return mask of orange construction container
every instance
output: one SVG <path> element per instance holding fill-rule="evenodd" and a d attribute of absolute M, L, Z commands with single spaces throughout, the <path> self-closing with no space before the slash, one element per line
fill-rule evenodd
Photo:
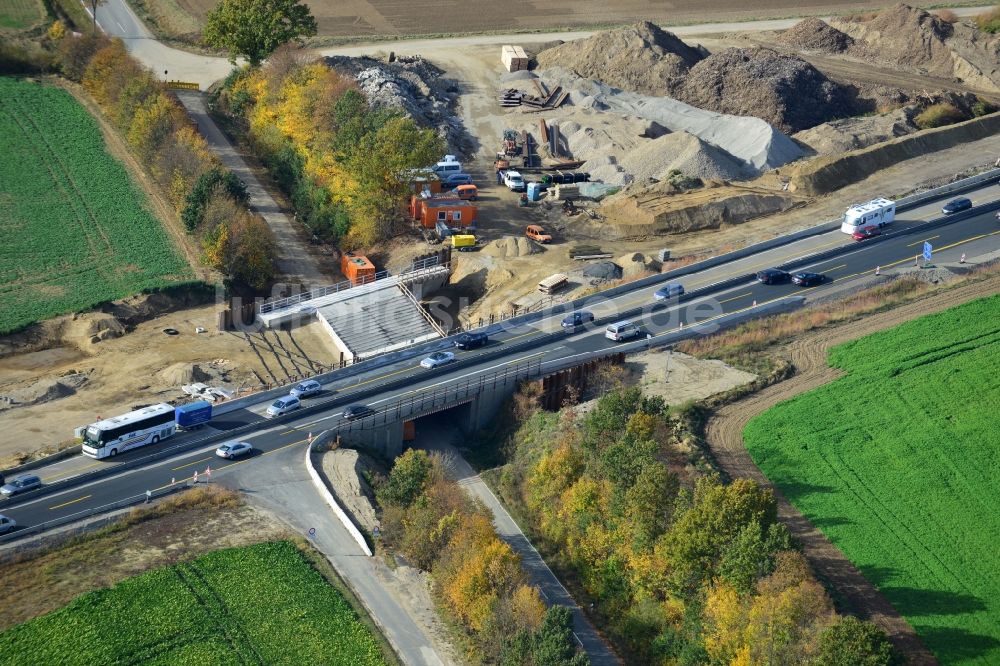
<path fill-rule="evenodd" d="M 439 194 L 442 190 L 442 183 L 436 174 L 431 173 L 425 176 L 415 176 L 409 182 L 409 190 L 413 193 L 419 195 L 422 191 L 427 190 L 432 194 Z"/>
<path fill-rule="evenodd" d="M 477 207 L 470 202 L 455 198 L 433 198 L 421 201 L 421 207 L 417 216 L 422 227 L 429 229 L 433 229 L 439 221 L 453 228 L 457 227 L 462 228 L 475 227 L 477 219 Z"/>
<path fill-rule="evenodd" d="M 374 281 L 376 272 L 374 264 L 366 257 L 362 255 L 356 255 L 352 253 L 346 253 L 342 255 L 341 264 L 341 270 L 344 276 L 356 286 Z"/>
<path fill-rule="evenodd" d="M 412 421 L 404 421 L 403 426 L 403 441 L 406 442 L 412 441 L 416 438 L 415 429 L 415 421 L 411 420 Z"/>

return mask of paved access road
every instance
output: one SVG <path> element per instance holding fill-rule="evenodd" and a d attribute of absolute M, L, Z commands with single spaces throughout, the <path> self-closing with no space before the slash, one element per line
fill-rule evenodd
<path fill-rule="evenodd" d="M 227 414 L 212 423 L 221 441 L 226 430 L 257 421 L 260 426 L 244 439 L 251 442 L 258 453 L 244 461 L 228 462 L 212 457 L 217 441 L 180 455 L 79 486 L 38 497 L 0 501 L 0 511 L 15 518 L 21 526 L 32 525 L 108 503 L 190 478 L 196 469 L 202 476 L 209 467 L 215 476 L 224 475 L 232 466 L 252 464 L 284 448 L 303 446 L 309 433 L 318 433 L 339 421 L 344 406 L 353 402 L 351 394 L 359 390 L 374 389 L 389 380 L 407 379 L 406 385 L 365 398 L 364 402 L 376 409 L 420 393 L 497 372 L 519 363 L 563 360 L 597 350 L 613 350 L 616 344 L 606 339 L 602 328 L 585 328 L 569 336 L 548 341 L 544 333 L 559 328 L 560 314 L 535 324 L 518 327 L 495 336 L 485 349 L 458 353 L 458 358 L 472 363 L 460 368 L 447 366 L 433 371 L 421 369 L 418 358 L 327 384 L 325 394 L 305 401 L 307 407 L 317 405 L 317 412 L 277 422 L 267 421 L 260 416 L 266 404 Z M 903 223 L 892 232 L 898 236 L 858 243 L 846 254 L 802 268 L 826 274 L 828 281 L 819 287 L 803 288 L 791 284 L 763 285 L 753 281 L 681 303 L 656 304 L 651 296 L 656 287 L 648 287 L 607 301 L 596 301 L 591 309 L 599 318 L 642 307 L 642 314 L 634 317 L 649 335 L 657 335 L 714 317 L 799 293 L 811 299 L 850 284 L 853 280 L 872 276 L 877 266 L 886 272 L 912 263 L 926 240 L 935 247 L 935 261 L 956 261 L 963 252 L 973 256 L 1000 248 L 1000 225 L 992 214 L 982 214 L 973 218 L 943 225 L 920 235 L 898 235 Z M 793 250 L 781 247 L 786 256 L 776 255 L 766 260 L 754 257 L 680 279 L 688 291 L 786 259 Z M 149 451 L 141 449 L 116 457 L 115 462 L 95 461 L 81 456 L 38 470 L 45 483 L 103 465 L 114 465 L 142 458 Z M 491 353 L 513 343 L 529 341 L 533 337 L 547 340 L 536 346 L 497 359 Z M 163 444 L 172 444 L 196 437 L 190 434 L 181 434 Z M 491 359 L 477 363 L 474 358 L 490 353 Z M 825 243 L 844 240 L 835 236 L 825 238 Z M 823 247 L 823 237 L 808 240 Z"/>

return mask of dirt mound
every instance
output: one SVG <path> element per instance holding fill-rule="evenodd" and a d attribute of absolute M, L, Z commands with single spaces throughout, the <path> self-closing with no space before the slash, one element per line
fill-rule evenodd
<path fill-rule="evenodd" d="M 126 333 L 126 328 L 117 318 L 112 315 L 96 312 L 90 312 L 74 316 L 72 320 L 66 322 L 63 335 L 63 340 L 83 348 L 107 339 L 120 337 Z"/>
<path fill-rule="evenodd" d="M 649 22 L 641 22 L 634 25 L 597 33 L 589 38 L 560 45 L 540 52 L 537 56 L 538 68 L 563 66 L 586 78 L 593 78 L 621 88 L 653 95 L 665 95 L 676 81 L 685 75 L 688 69 L 705 56 L 701 51 L 686 44 L 674 35 Z"/>
<path fill-rule="evenodd" d="M 676 90 L 676 96 L 691 105 L 723 113 L 761 118 L 783 131 L 792 132 L 803 130 L 834 118 L 852 115 L 853 109 L 850 97 L 846 89 L 828 79 L 810 64 L 800 58 L 763 48 L 732 48 L 714 54 L 692 67 L 684 81 Z"/>
<path fill-rule="evenodd" d="M 490 256 L 502 259 L 509 259 L 538 253 L 542 250 L 531 241 L 525 237 L 506 236 L 492 242 L 485 247 L 482 252 Z"/>
<path fill-rule="evenodd" d="M 374 493 L 363 477 L 363 472 L 372 468 L 365 457 L 359 455 L 358 451 L 350 449 L 337 449 L 322 453 L 322 470 L 340 503 L 360 527 L 370 532 L 379 524 L 373 503 Z"/>
<path fill-rule="evenodd" d="M 918 128 L 912 121 L 915 108 L 909 107 L 874 116 L 849 118 L 832 121 L 795 134 L 793 138 L 811 148 L 821 155 L 832 155 L 863 148 L 895 138 L 916 132 Z"/>
<path fill-rule="evenodd" d="M 816 17 L 810 17 L 796 24 L 791 28 L 785 31 L 777 38 L 777 42 L 799 49 L 831 53 L 843 53 L 849 50 L 855 43 L 853 38 Z"/>
<path fill-rule="evenodd" d="M 831 25 L 849 35 L 858 43 L 864 45 L 866 58 L 873 62 L 890 65 L 907 71 L 947 78 L 954 78 L 975 87 L 993 91 L 1000 90 L 1000 37 L 981 32 L 973 25 L 963 22 L 949 23 L 921 9 L 899 4 L 882 12 L 870 21 L 844 20 L 830 20 Z"/>
<path fill-rule="evenodd" d="M 73 373 L 64 376 L 55 378 L 51 377 L 40 379 L 26 386 L 7 391 L 0 395 L 0 411 L 11 408 L 45 403 L 74 394 L 78 388 L 88 381 L 88 376 L 84 373 Z"/>
<path fill-rule="evenodd" d="M 622 158 L 620 167 L 638 182 L 643 182 L 651 179 L 659 181 L 666 180 L 672 171 L 678 171 L 685 176 L 709 180 L 735 180 L 752 177 L 752 172 L 730 155 L 686 132 L 677 132 L 646 142 Z"/>
<path fill-rule="evenodd" d="M 198 364 L 194 363 L 175 363 L 160 371 L 157 375 L 165 384 L 173 386 L 179 386 L 196 382 L 204 382 L 211 381 L 216 374 L 208 372 Z"/>

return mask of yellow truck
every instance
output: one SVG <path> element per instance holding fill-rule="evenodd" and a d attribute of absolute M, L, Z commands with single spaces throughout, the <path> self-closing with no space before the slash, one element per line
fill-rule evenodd
<path fill-rule="evenodd" d="M 469 234 L 457 234 L 450 236 L 453 249 L 460 251 L 474 251 L 476 248 L 476 236 Z"/>

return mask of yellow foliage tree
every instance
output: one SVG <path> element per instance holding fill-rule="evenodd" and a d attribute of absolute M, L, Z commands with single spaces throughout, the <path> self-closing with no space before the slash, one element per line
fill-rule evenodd
<path fill-rule="evenodd" d="M 144 159 L 150 160 L 167 139 L 183 121 L 182 113 L 172 101 L 163 92 L 151 96 L 137 109 L 127 135 L 128 142 L 139 154 Z"/>
<path fill-rule="evenodd" d="M 518 628 L 534 632 L 538 630 L 542 625 L 546 610 L 545 604 L 541 598 L 539 591 L 536 587 L 522 584 L 516 589 L 511 597 L 511 606 Z"/>

